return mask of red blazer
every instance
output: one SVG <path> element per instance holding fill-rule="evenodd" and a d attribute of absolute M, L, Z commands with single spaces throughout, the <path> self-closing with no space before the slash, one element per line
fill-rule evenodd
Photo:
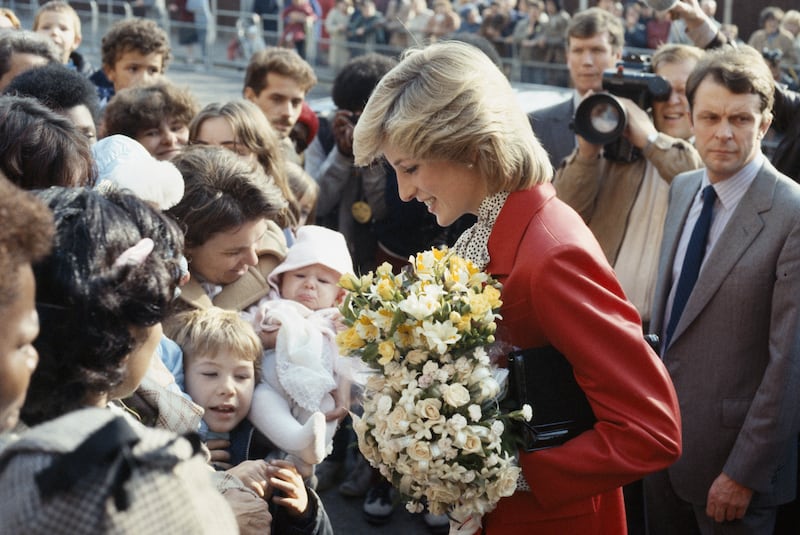
<path fill-rule="evenodd" d="M 573 210 L 556 198 L 553 186 L 546 184 L 511 194 L 500 213 L 487 244 L 491 260 L 486 269 L 504 284 L 498 338 L 523 349 L 551 344 L 561 351 L 573 366 L 576 379 L 588 397 L 598 422 L 593 428 L 561 446 L 520 456 L 523 473 L 533 492 L 519 492 L 499 502 L 497 509 L 484 518 L 486 535 L 540 534 L 597 534 L 620 535 L 626 532 L 621 486 L 672 464 L 681 453 L 680 414 L 673 385 L 662 363 L 644 340 L 639 316 L 633 305 L 627 301 L 610 265 L 590 230 Z"/>

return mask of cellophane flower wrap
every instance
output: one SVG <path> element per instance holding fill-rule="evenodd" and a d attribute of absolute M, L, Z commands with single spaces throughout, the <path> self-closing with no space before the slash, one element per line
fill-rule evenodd
<path fill-rule="evenodd" d="M 509 414 L 502 413 L 498 405 L 506 371 L 492 366 L 487 349 L 493 342 L 501 304 L 499 283 L 468 261 L 447 250 L 432 249 L 410 258 L 412 266 L 395 275 L 387 263 L 365 276 L 344 275 L 339 284 L 348 291 L 341 308 L 347 328 L 336 337 L 343 355 L 358 357 L 374 370 L 365 383 L 362 417 L 353 416 L 359 447 L 366 459 L 400 491 L 410 512 L 421 512 L 426 501 L 430 512 L 458 518 L 479 517 L 493 509 L 501 498 L 514 493 L 520 470 L 515 461 L 516 446 L 508 419 L 530 419 L 530 406 Z"/>

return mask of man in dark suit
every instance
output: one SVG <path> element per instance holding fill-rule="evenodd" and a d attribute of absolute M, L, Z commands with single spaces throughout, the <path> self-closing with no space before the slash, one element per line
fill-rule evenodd
<path fill-rule="evenodd" d="M 699 62 L 686 83 L 697 147 L 706 169 L 678 175 L 673 181 L 660 258 L 651 327 L 662 336 L 662 356 L 675 385 L 681 409 L 684 448 L 682 457 L 667 470 L 647 477 L 645 483 L 649 529 L 652 535 L 681 533 L 772 534 L 777 506 L 794 499 L 797 470 L 796 436 L 800 427 L 800 234 L 800 186 L 774 168 L 761 153 L 760 142 L 770 125 L 775 86 L 768 68 L 756 50 L 745 46 L 717 50 Z"/>
<path fill-rule="evenodd" d="M 621 57 L 622 48 L 624 44 L 624 29 L 619 18 L 600 8 L 590 8 L 576 14 L 570 21 L 567 31 L 567 65 L 575 92 L 573 98 L 533 112 L 529 117 L 536 136 L 547 152 L 554 168 L 558 168 L 564 158 L 570 154 L 576 146 L 575 135 L 570 126 L 577 104 L 589 90 L 598 91 L 602 90 L 602 74 L 605 69 L 612 68 Z"/>

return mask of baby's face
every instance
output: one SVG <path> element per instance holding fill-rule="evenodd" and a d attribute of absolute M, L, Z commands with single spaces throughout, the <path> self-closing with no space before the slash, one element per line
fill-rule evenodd
<path fill-rule="evenodd" d="M 251 404 L 255 383 L 253 362 L 242 358 L 232 353 L 222 353 L 212 357 L 208 355 L 198 355 L 186 361 L 185 368 L 185 376 L 186 390 L 194 402 L 201 406 L 205 411 L 203 418 L 211 431 L 221 433 L 230 432 L 248 415 Z"/>
<path fill-rule="evenodd" d="M 312 310 L 317 310 L 337 306 L 342 289 L 338 286 L 339 274 L 335 271 L 320 264 L 315 264 L 283 273 L 281 280 L 281 298 L 288 299 L 301 303 Z"/>

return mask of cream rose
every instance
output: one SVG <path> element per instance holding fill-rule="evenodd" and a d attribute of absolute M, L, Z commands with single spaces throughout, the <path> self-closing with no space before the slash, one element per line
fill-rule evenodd
<path fill-rule="evenodd" d="M 443 386 L 443 400 L 449 405 L 455 408 L 461 407 L 470 401 L 470 395 L 468 390 L 462 385 L 457 383 L 448 386 L 445 390 Z"/>
<path fill-rule="evenodd" d="M 417 401 L 415 409 L 417 414 L 421 416 L 422 418 L 432 420 L 438 420 L 440 416 L 440 410 L 443 403 L 438 399 L 428 398 Z"/>
<path fill-rule="evenodd" d="M 415 441 L 405 450 L 411 459 L 418 461 L 424 461 L 429 462 L 432 458 L 429 444 L 425 441 Z"/>

